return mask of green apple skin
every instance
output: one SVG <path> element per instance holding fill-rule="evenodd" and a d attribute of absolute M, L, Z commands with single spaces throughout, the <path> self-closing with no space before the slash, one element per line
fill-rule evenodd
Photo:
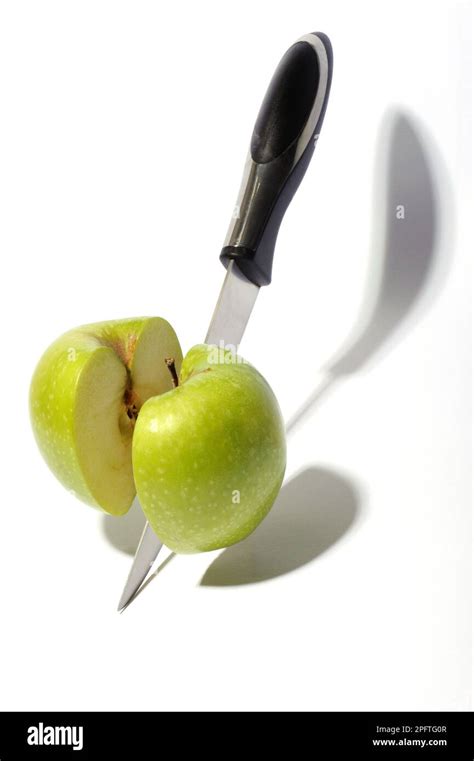
<path fill-rule="evenodd" d="M 132 467 L 131 446 L 136 417 L 142 404 L 151 396 L 165 392 L 174 387 L 164 358 L 172 355 L 180 368 L 182 356 L 177 337 L 171 326 L 161 318 L 136 318 L 86 325 L 68 332 L 56 340 L 41 357 L 33 376 L 30 389 L 30 415 L 35 438 L 46 463 L 62 484 L 84 502 L 114 515 L 121 515 L 128 511 L 136 493 Z"/>
<path fill-rule="evenodd" d="M 230 352 L 199 344 L 191 349 L 183 361 L 179 386 L 159 397 L 151 398 L 143 405 L 135 428 L 132 451 L 135 481 L 141 505 L 154 531 L 167 546 L 178 553 L 191 553 L 213 550 L 231 545 L 243 539 L 255 529 L 272 507 L 282 484 L 286 463 L 286 448 L 284 424 L 277 401 L 269 385 L 256 369 Z"/>

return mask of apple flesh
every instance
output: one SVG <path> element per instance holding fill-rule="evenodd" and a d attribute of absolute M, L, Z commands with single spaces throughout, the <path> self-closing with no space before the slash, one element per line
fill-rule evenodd
<path fill-rule="evenodd" d="M 286 451 L 284 425 L 277 401 L 269 385 L 256 369 L 230 352 L 199 344 L 188 352 L 183 362 L 178 386 L 167 393 L 149 399 L 140 411 L 133 438 L 133 469 L 140 503 L 154 531 L 167 546 L 176 552 L 188 553 L 212 550 L 228 546 L 241 540 L 253 531 L 270 510 L 280 489 L 286 465 Z"/>
<path fill-rule="evenodd" d="M 141 407 L 149 398 L 165 393 L 174 386 L 164 358 L 173 357 L 179 369 L 183 356 L 173 327 L 161 317 L 120 320 L 86 325 L 64 334 L 50 346 L 41 358 L 33 376 L 30 391 L 30 408 L 32 425 L 39 448 L 49 467 L 63 485 L 84 501 L 113 515 L 121 515 L 129 510 L 135 495 L 131 448 L 135 422 Z"/>

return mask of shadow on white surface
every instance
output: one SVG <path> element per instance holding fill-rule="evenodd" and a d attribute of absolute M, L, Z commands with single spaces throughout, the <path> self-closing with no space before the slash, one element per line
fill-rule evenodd
<path fill-rule="evenodd" d="M 134 555 L 145 525 L 145 517 L 137 499 L 135 499 L 129 511 L 126 515 L 120 517 L 116 517 L 108 515 L 101 516 L 101 525 L 103 533 L 107 541 L 114 547 L 120 551 L 130 555 Z"/>
<path fill-rule="evenodd" d="M 413 326 L 436 297 L 446 279 L 453 245 L 453 214 L 450 182 L 438 150 L 417 118 L 401 110 L 391 108 L 381 121 L 375 163 L 372 242 L 367 285 L 360 315 L 346 342 L 324 369 L 324 379 L 292 417 L 287 426 L 288 433 L 298 425 L 339 379 L 355 373 L 383 354 Z"/>
<path fill-rule="evenodd" d="M 332 470 L 318 467 L 310 467 L 298 473 L 284 485 L 273 508 L 267 517 L 247 539 L 226 549 L 213 561 L 200 582 L 201 586 L 226 586 L 257 583 L 286 574 L 312 561 L 333 546 L 351 527 L 359 510 L 359 497 L 354 487 L 348 480 Z"/>

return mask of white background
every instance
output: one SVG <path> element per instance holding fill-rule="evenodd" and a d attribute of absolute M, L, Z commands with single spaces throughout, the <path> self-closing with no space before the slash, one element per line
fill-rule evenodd
<path fill-rule="evenodd" d="M 469 243 L 470 21 L 467 2 L 254 2 L 56 2 L 2 2 L 0 13 L 0 199 L 2 347 L 2 496 L 0 512 L 0 709 L 275 709 L 306 710 L 467 709 L 470 701 L 470 402 Z M 266 86 L 281 55 L 298 36 L 316 30 L 325 31 L 333 41 L 335 64 L 332 95 L 314 159 L 283 223 L 276 251 L 273 283 L 261 293 L 241 349 L 273 385 L 290 426 L 287 481 L 276 508 L 250 540 L 225 552 L 172 559 L 121 616 L 115 610 L 142 522 L 137 509 L 121 521 L 103 517 L 65 492 L 43 464 L 30 432 L 27 405 L 29 380 L 39 355 L 59 333 L 84 322 L 146 314 L 164 315 L 175 325 L 185 350 L 203 338 L 224 273 L 218 257 L 236 197 L 251 130 Z M 405 204 L 405 221 L 394 218 L 397 204 Z"/>

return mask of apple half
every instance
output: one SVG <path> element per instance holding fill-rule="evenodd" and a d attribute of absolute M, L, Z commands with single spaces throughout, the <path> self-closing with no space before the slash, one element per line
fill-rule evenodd
<path fill-rule="evenodd" d="M 182 352 L 175 332 L 167 321 L 158 317 L 146 317 L 85 325 L 68 332 L 53 343 L 42 356 L 34 373 L 30 390 L 30 412 L 35 437 L 45 461 L 61 483 L 83 501 L 113 515 L 122 515 L 128 511 L 136 493 L 132 465 L 132 438 L 138 414 L 144 402 L 173 389 L 173 381 L 165 360 L 173 357 L 178 373 L 182 359 Z"/>
<path fill-rule="evenodd" d="M 252 532 L 268 513 L 277 498 L 284 476 L 286 463 L 285 427 L 277 400 L 269 384 L 255 368 L 231 351 L 203 344 L 193 347 L 184 358 L 179 379 L 175 377 L 175 388 L 168 393 L 150 398 L 144 405 L 138 418 L 133 440 L 133 456 L 134 474 L 141 506 L 153 530 L 168 547 L 178 553 L 192 553 L 218 549 L 239 542 Z"/>

